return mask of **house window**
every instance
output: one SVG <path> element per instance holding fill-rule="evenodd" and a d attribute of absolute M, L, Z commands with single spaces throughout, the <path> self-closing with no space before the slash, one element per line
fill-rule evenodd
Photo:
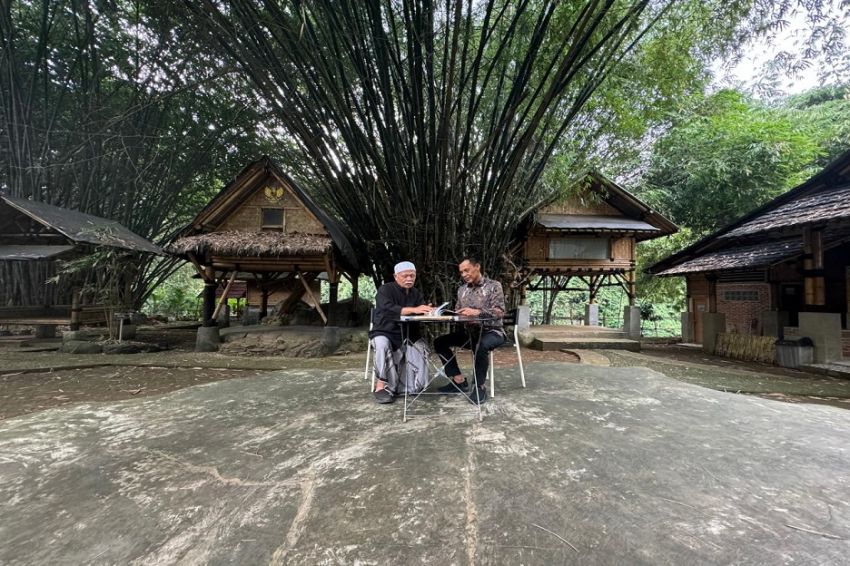
<path fill-rule="evenodd" d="M 607 259 L 609 255 L 609 238 L 554 238 L 549 240 L 549 259 Z"/>
<path fill-rule="evenodd" d="M 282 208 L 262 208 L 261 211 L 262 218 L 261 219 L 261 228 L 265 231 L 283 231 L 284 227 L 284 212 Z"/>
<path fill-rule="evenodd" d="M 737 290 L 735 291 L 724 291 L 724 300 L 728 301 L 745 302 L 759 302 L 759 292 L 756 290 Z"/>

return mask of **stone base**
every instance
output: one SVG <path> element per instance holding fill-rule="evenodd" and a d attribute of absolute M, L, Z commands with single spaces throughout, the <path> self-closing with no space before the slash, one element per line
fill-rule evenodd
<path fill-rule="evenodd" d="M 783 330 L 789 323 L 789 313 L 785 311 L 773 311 L 765 311 L 761 313 L 762 327 L 762 336 L 770 336 L 776 338 L 783 338 Z"/>
<path fill-rule="evenodd" d="M 719 334 L 726 332 L 726 315 L 723 313 L 703 313 L 703 351 L 713 355 L 716 351 L 718 333 Z"/>
<path fill-rule="evenodd" d="M 589 304 L 591 303 L 585 305 L 585 313 L 584 324 L 588 326 L 599 326 L 599 304 Z"/>
<path fill-rule="evenodd" d="M 56 325 L 36 325 L 34 337 L 43 339 L 56 338 Z"/>
<path fill-rule="evenodd" d="M 624 306 L 624 322 L 623 331 L 629 339 L 635 340 L 639 340 L 641 336 L 641 321 L 640 308 L 635 306 Z"/>
<path fill-rule="evenodd" d="M 219 328 L 216 326 L 202 326 L 198 328 L 197 334 L 195 351 L 202 352 L 211 352 L 218 351 L 221 342 L 219 332 Z"/>
<path fill-rule="evenodd" d="M 843 359 L 842 348 L 841 314 L 836 313 L 799 312 L 799 336 L 808 337 L 814 342 L 813 358 L 815 363 L 825 363 Z"/>
<path fill-rule="evenodd" d="M 690 344 L 695 341 L 693 321 L 695 315 L 691 312 L 680 312 L 681 330 L 681 334 L 682 342 Z"/>
<path fill-rule="evenodd" d="M 122 327 L 120 323 L 116 333 L 120 332 L 120 336 L 119 336 L 121 340 L 131 340 L 135 339 L 136 335 L 137 329 L 136 325 L 125 322 Z"/>
<path fill-rule="evenodd" d="M 70 354 L 98 354 L 102 353 L 103 349 L 102 345 L 94 342 L 70 340 L 71 341 L 64 341 L 61 349 L 62 352 Z"/>

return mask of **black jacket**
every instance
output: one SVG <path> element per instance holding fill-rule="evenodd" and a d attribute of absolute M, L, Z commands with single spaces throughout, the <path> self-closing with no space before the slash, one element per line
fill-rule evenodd
<path fill-rule="evenodd" d="M 401 347 L 402 335 L 400 319 L 402 308 L 422 305 L 426 303 L 421 292 L 417 288 L 405 289 L 393 281 L 382 285 L 377 291 L 372 323 L 372 329 L 369 333 L 370 338 L 380 335 L 388 337 L 395 348 Z M 409 338 L 414 341 L 418 340 L 421 335 L 419 325 L 415 323 L 409 325 Z"/>

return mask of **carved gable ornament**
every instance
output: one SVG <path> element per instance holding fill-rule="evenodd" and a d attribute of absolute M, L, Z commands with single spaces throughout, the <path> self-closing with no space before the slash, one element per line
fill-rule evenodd
<path fill-rule="evenodd" d="M 266 186 L 263 190 L 263 192 L 268 202 L 275 204 L 280 203 L 285 195 L 285 189 L 281 187 Z"/>

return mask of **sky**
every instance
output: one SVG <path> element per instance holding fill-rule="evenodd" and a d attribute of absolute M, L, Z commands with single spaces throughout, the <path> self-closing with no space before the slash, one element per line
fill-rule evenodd
<path fill-rule="evenodd" d="M 771 37 L 763 37 L 742 48 L 743 55 L 738 63 L 730 68 L 726 62 L 718 61 L 714 66 L 717 87 L 730 86 L 739 86 L 759 97 L 764 94 L 759 92 L 759 79 L 765 69 L 765 65 L 780 53 L 786 51 L 795 54 L 803 53 L 805 39 L 809 37 L 810 31 L 805 12 L 797 11 L 787 17 L 788 26 Z M 817 58 L 809 67 L 793 75 L 787 73 L 780 76 L 776 85 L 780 95 L 790 95 L 800 93 L 820 85 L 819 74 L 820 67 Z M 833 4 L 830 13 L 847 12 L 838 5 Z"/>

